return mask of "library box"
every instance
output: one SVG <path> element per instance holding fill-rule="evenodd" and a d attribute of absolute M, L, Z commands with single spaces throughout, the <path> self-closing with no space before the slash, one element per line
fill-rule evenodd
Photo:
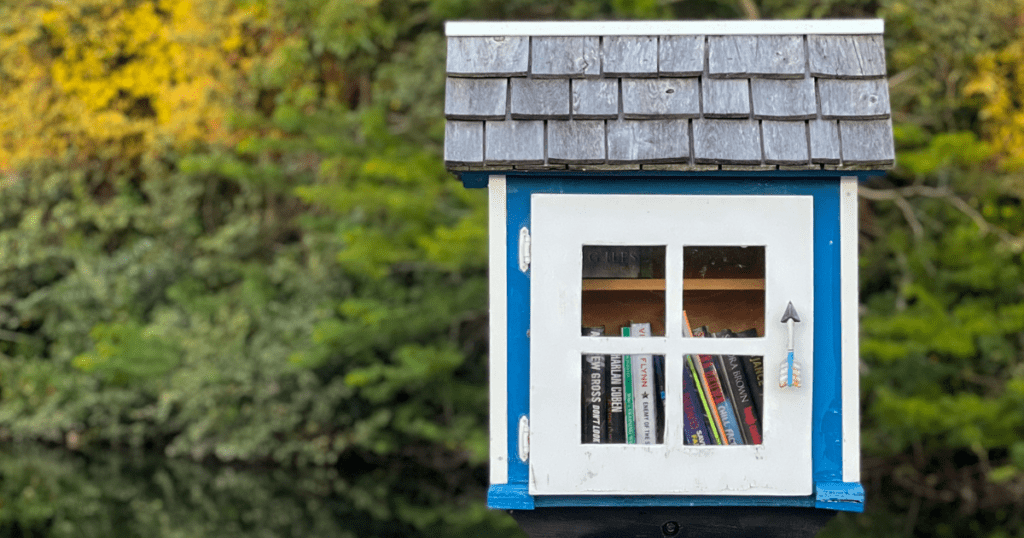
<path fill-rule="evenodd" d="M 638 535 L 673 535 L 701 522 L 702 535 L 733 534 L 737 524 L 778 526 L 789 537 L 836 511 L 862 511 L 864 497 L 859 476 L 857 181 L 895 164 L 881 20 L 834 21 L 464 22 L 448 22 L 445 162 L 467 187 L 489 191 L 490 291 L 490 507 L 511 510 L 532 536 L 617 534 L 612 519 Z"/>

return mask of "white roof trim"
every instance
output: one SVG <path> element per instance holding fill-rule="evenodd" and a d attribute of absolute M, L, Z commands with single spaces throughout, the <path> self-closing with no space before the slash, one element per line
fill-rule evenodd
<path fill-rule="evenodd" d="M 802 34 L 857 35 L 883 34 L 885 22 L 881 19 L 832 19 L 828 20 L 748 20 L 676 21 L 548 21 L 516 22 L 450 21 L 445 24 L 446 36 L 477 37 L 522 36 L 621 36 L 625 35 L 644 36 L 677 35 L 787 35 Z"/>

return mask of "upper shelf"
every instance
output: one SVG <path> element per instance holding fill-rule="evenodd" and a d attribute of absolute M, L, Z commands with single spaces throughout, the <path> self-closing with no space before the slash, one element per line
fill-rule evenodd
<path fill-rule="evenodd" d="M 665 279 L 583 279 L 583 291 L 665 291 Z M 763 278 L 706 278 L 702 279 L 683 279 L 684 290 L 690 291 L 701 290 L 765 290 L 765 282 Z"/>

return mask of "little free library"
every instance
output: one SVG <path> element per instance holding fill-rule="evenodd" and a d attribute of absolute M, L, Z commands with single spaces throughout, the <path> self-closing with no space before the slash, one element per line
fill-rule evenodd
<path fill-rule="evenodd" d="M 445 162 L 467 188 L 486 188 L 489 194 L 490 325 L 490 507 L 509 510 L 530 536 L 813 536 L 836 511 L 863 511 L 864 493 L 860 483 L 858 354 L 857 183 L 895 164 L 881 20 L 817 20 L 813 21 L 456 22 L 447 25 Z"/>

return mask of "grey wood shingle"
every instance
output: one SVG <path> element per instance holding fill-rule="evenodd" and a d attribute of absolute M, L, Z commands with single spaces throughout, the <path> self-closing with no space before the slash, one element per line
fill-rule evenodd
<path fill-rule="evenodd" d="M 809 35 L 808 40 L 809 62 L 811 74 L 815 76 L 846 78 L 881 77 L 886 73 L 884 46 L 881 35 Z"/>
<path fill-rule="evenodd" d="M 887 82 L 883 79 L 850 80 L 838 79 L 818 79 L 818 88 L 821 105 L 821 115 L 826 118 L 853 119 L 881 119 L 889 117 L 890 107 Z"/>
<path fill-rule="evenodd" d="M 817 119 L 809 121 L 809 128 L 811 159 L 814 163 L 832 164 L 839 163 L 841 159 L 838 123 L 833 120 L 820 120 Z"/>
<path fill-rule="evenodd" d="M 661 36 L 659 42 L 658 70 L 662 76 L 698 76 L 704 71 L 705 56 L 705 36 Z"/>
<path fill-rule="evenodd" d="M 446 80 L 445 103 L 445 116 L 449 119 L 502 119 L 506 117 L 508 80 L 504 78 L 458 78 L 450 77 Z"/>
<path fill-rule="evenodd" d="M 844 164 L 891 164 L 895 161 L 892 125 L 890 118 L 885 120 L 863 121 L 839 121 L 839 127 L 842 150 L 842 160 Z"/>
<path fill-rule="evenodd" d="M 791 78 L 802 77 L 805 72 L 805 50 L 802 36 L 709 36 L 708 41 L 708 66 L 710 76 L 736 77 L 759 76 L 777 78 Z"/>
<path fill-rule="evenodd" d="M 796 164 L 809 163 L 809 154 L 807 134 L 807 124 L 803 121 L 783 121 L 765 120 L 761 123 L 765 162 L 769 164 Z"/>
<path fill-rule="evenodd" d="M 531 44 L 530 59 L 531 64 L 530 71 L 533 77 L 597 77 L 601 74 L 600 51 L 600 39 L 596 37 L 534 37 Z"/>
<path fill-rule="evenodd" d="M 446 121 L 445 129 L 444 156 L 445 162 L 451 164 L 479 164 L 483 162 L 483 121 L 453 121 Z"/>
<path fill-rule="evenodd" d="M 760 130 L 757 121 L 746 119 L 693 119 L 694 160 L 698 163 L 725 164 L 759 164 L 761 160 Z"/>
<path fill-rule="evenodd" d="M 626 118 L 651 118 L 696 117 L 700 114 L 699 86 L 697 78 L 671 78 L 641 79 L 625 78 L 621 80 L 622 88 L 623 113 Z"/>
<path fill-rule="evenodd" d="M 608 161 L 614 163 L 647 163 L 687 161 L 689 156 L 689 119 L 671 119 L 669 120 L 623 120 L 607 122 Z"/>
<path fill-rule="evenodd" d="M 571 92 L 572 114 L 574 118 L 583 119 L 614 118 L 618 115 L 619 103 L 619 85 L 617 79 L 572 79 L 571 84 Z"/>
<path fill-rule="evenodd" d="M 529 57 L 529 37 L 449 37 L 447 45 L 447 73 L 452 76 L 523 76 L 527 74 Z"/>
<path fill-rule="evenodd" d="M 754 116 L 758 118 L 773 118 L 808 119 L 816 117 L 818 110 L 814 79 L 810 78 L 792 79 L 775 79 L 755 78 L 750 81 Z"/>
<path fill-rule="evenodd" d="M 544 79 L 512 78 L 511 83 L 511 115 L 513 119 L 521 119 L 568 118 L 570 111 L 570 79 Z"/>
<path fill-rule="evenodd" d="M 448 39 L 444 160 L 450 169 L 595 169 L 666 167 L 765 170 L 781 167 L 863 168 L 894 163 L 893 138 L 883 43 L 881 35 L 811 35 L 705 35 L 533 37 L 452 37 Z"/>
<path fill-rule="evenodd" d="M 554 163 L 597 163 L 605 161 L 605 122 L 601 120 L 550 120 L 548 124 L 548 161 Z"/>
<path fill-rule="evenodd" d="M 518 164 L 535 164 L 544 162 L 544 145 L 545 137 L 543 121 L 513 120 L 506 121 L 489 121 L 485 123 L 485 160 L 487 164 L 513 163 Z"/>
<path fill-rule="evenodd" d="M 710 118 L 746 117 L 750 115 L 750 91 L 748 79 L 718 79 L 706 78 L 701 81 L 702 91 L 703 115 Z"/>
<path fill-rule="evenodd" d="M 656 76 L 658 72 L 658 37 L 624 36 L 602 37 L 602 71 L 605 75 L 614 76 Z"/>

